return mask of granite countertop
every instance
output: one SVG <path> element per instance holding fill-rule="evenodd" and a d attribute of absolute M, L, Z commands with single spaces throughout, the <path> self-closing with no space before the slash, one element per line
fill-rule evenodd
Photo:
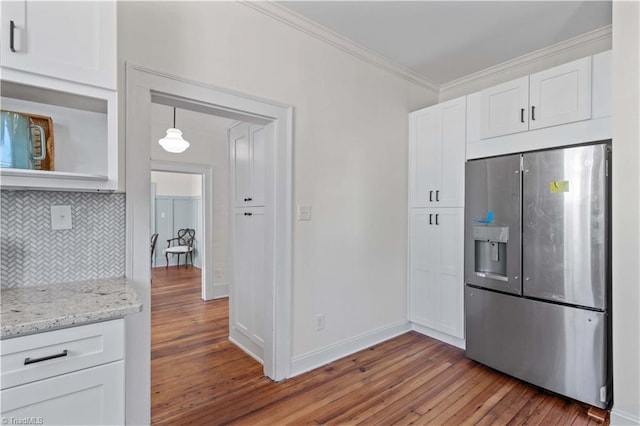
<path fill-rule="evenodd" d="M 108 278 L 42 286 L 3 288 L 0 293 L 1 299 L 0 313 L 1 323 L 1 339 L 30 334 L 94 322 L 118 318 L 142 311 L 142 304 L 134 291 L 125 278 Z"/>

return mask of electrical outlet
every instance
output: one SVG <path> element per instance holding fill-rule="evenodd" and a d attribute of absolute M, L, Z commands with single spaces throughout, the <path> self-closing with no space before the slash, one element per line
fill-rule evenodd
<path fill-rule="evenodd" d="M 72 229 L 71 206 L 55 206 L 51 205 L 51 230 L 57 230 Z"/>
<path fill-rule="evenodd" d="M 299 221 L 309 221 L 311 220 L 312 208 L 310 205 L 298 205 L 297 210 L 297 216 Z"/>
<path fill-rule="evenodd" d="M 323 314 L 320 314 L 316 315 L 316 330 L 319 331 L 324 329 L 325 327 L 325 315 Z"/>

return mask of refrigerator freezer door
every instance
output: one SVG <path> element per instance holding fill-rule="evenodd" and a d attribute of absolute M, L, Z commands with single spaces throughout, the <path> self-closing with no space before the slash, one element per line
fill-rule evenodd
<path fill-rule="evenodd" d="M 611 379 L 606 353 L 607 343 L 607 314 L 605 313 L 507 295 L 467 286 L 465 292 L 466 355 L 470 358 L 496 369 L 541 387 L 605 409 L 610 401 Z"/>
<path fill-rule="evenodd" d="M 485 159 L 468 161 L 466 165 L 465 206 L 465 277 L 466 283 L 512 294 L 521 294 L 521 237 L 520 224 L 521 202 L 520 196 L 521 190 L 520 167 L 521 156 L 519 154 Z"/>
<path fill-rule="evenodd" d="M 607 146 L 603 144 L 524 154 L 523 166 L 523 294 L 535 298 L 604 310 L 606 302 L 608 247 L 607 237 L 608 203 L 607 178 L 605 174 L 607 155 Z"/>

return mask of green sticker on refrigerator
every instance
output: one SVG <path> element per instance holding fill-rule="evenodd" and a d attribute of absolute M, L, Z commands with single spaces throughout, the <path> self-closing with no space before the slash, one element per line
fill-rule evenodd
<path fill-rule="evenodd" d="M 552 181 L 550 184 L 549 189 L 550 187 L 550 193 L 558 193 L 569 192 L 569 181 Z"/>

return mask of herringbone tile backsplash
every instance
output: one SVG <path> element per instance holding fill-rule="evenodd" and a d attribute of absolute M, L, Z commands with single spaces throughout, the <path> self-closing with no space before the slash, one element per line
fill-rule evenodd
<path fill-rule="evenodd" d="M 125 264 L 125 195 L 72 192 L 4 191 L 0 195 L 0 278 L 2 287 L 31 286 L 90 279 L 124 276 Z M 51 230 L 50 209 L 51 205 L 71 205 L 73 229 L 63 230 Z"/>

